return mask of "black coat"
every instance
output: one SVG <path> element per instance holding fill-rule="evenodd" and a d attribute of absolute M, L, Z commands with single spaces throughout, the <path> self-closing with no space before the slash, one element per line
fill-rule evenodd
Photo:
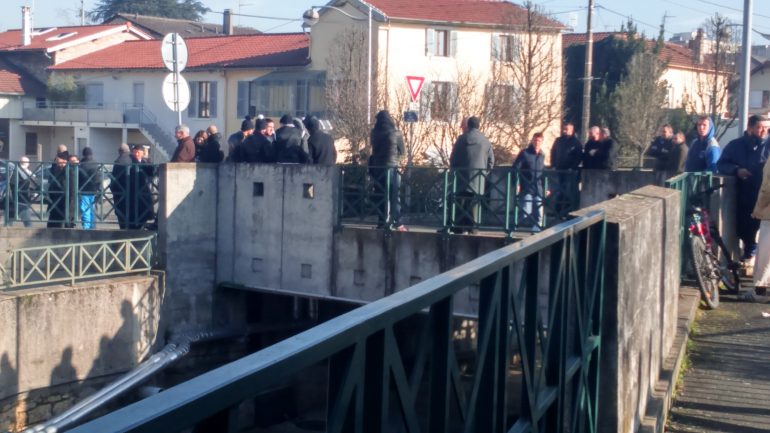
<path fill-rule="evenodd" d="M 99 164 L 90 158 L 84 158 L 80 163 L 78 167 L 79 177 L 79 189 L 81 193 L 88 194 L 95 194 L 99 193 L 102 187 L 102 175 Z"/>
<path fill-rule="evenodd" d="M 583 169 L 613 169 L 615 165 L 617 150 L 613 140 L 611 139 L 607 139 L 605 140 L 589 140 L 584 147 L 583 158 Z M 591 150 L 597 150 L 592 156 L 591 154 Z"/>
<path fill-rule="evenodd" d="M 647 150 L 646 155 L 655 159 L 654 169 L 659 170 L 671 170 L 672 165 L 678 168 L 679 160 L 678 145 L 675 153 L 673 139 L 667 139 L 661 136 L 657 136 L 651 143 Z M 675 159 L 675 163 L 671 161 Z"/>
<path fill-rule="evenodd" d="M 457 139 L 453 147 L 450 157 L 450 167 L 456 170 L 456 177 L 457 181 L 456 188 L 456 192 L 471 192 L 477 194 L 484 194 L 484 187 L 485 173 L 481 170 L 490 170 L 494 165 L 494 156 L 491 143 L 479 130 L 474 128 L 463 134 Z"/>
<path fill-rule="evenodd" d="M 404 146 L 403 135 L 391 124 L 378 124 L 371 130 L 371 140 L 372 152 L 368 164 L 372 167 L 397 167 L 404 154 Z"/>
<path fill-rule="evenodd" d="M 285 163 L 310 163 L 310 156 L 304 151 L 303 146 L 302 131 L 294 126 L 284 125 L 276 131 L 276 139 L 274 147 L 276 162 Z"/>
<path fill-rule="evenodd" d="M 67 228 L 74 227 L 75 218 L 78 206 L 76 179 L 76 166 L 70 165 L 61 168 L 54 164 L 51 170 L 51 175 L 48 186 L 48 220 L 47 227 L 52 228 Z"/>
<path fill-rule="evenodd" d="M 574 134 L 570 136 L 562 135 L 555 140 L 552 147 L 550 156 L 551 160 L 551 166 L 557 170 L 576 170 L 580 165 L 582 158 L 583 149 L 580 140 Z"/>
<path fill-rule="evenodd" d="M 520 186 L 521 186 L 521 194 L 532 194 L 542 198 L 544 197 L 543 173 L 544 167 L 544 152 L 536 153 L 533 145 L 529 145 L 525 150 L 519 153 L 512 166 L 514 170 L 518 170 Z"/>
<path fill-rule="evenodd" d="M 199 161 L 203 163 L 218 163 L 222 161 L 224 157 L 221 147 L 221 143 L 222 135 L 218 131 L 217 133 L 209 135 L 206 141 L 200 151 L 199 156 Z"/>
<path fill-rule="evenodd" d="M 275 162 L 275 158 L 273 145 L 267 137 L 259 133 L 248 135 L 245 141 L 235 148 L 233 159 L 234 162 L 252 163 L 270 163 Z"/>
<path fill-rule="evenodd" d="M 308 139 L 308 147 L 311 159 L 314 164 L 323 165 L 336 165 L 337 154 L 333 138 L 328 134 L 322 131 L 319 120 L 314 117 L 309 117 L 305 119 L 305 125 L 310 135 Z"/>

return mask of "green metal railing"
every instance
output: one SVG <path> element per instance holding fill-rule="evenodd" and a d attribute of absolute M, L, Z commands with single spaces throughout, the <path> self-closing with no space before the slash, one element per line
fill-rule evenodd
<path fill-rule="evenodd" d="M 448 231 L 455 228 L 467 229 L 497 230 L 509 233 L 516 231 L 538 231 L 567 219 L 570 212 L 579 207 L 579 173 L 575 171 L 560 171 L 548 170 L 533 172 L 500 167 L 489 170 L 470 170 L 427 167 L 386 168 L 354 166 L 340 166 L 339 224 L 377 224 L 393 228 L 395 206 L 400 205 L 399 223 L 439 228 Z"/>
<path fill-rule="evenodd" d="M 149 272 L 152 268 L 154 258 L 153 247 L 155 235 L 141 238 L 79 243 L 17 249 L 12 251 L 7 261 L 8 266 L 1 266 L 4 287 L 13 288 L 44 284 L 65 282 L 73 284 L 82 280 L 141 272 Z"/>
<path fill-rule="evenodd" d="M 553 227 L 394 294 L 358 308 L 283 341 L 71 430 L 75 433 L 132 432 L 178 432 L 202 425 L 215 426 L 214 431 L 239 432 L 250 422 L 238 409 L 244 401 L 306 379 L 314 384 L 312 395 L 324 400 L 297 415 L 300 420 L 325 409 L 325 432 L 383 433 L 393 431 L 444 433 L 451 431 L 478 432 L 596 432 L 599 415 L 598 391 L 603 292 L 605 223 L 603 211 L 597 211 Z M 477 297 L 479 310 L 474 339 L 463 340 L 454 333 L 460 319 L 453 314 L 453 299 L 473 293 Z"/>
<path fill-rule="evenodd" d="M 85 223 L 81 222 L 83 214 L 81 202 L 84 197 L 89 198 L 93 224 L 117 224 L 120 228 L 139 229 L 155 218 L 159 196 L 158 180 L 159 166 L 150 164 L 134 164 L 128 165 L 89 163 L 77 165 L 68 164 L 60 169 L 47 162 L 30 162 L 26 169 L 22 169 L 18 162 L 2 161 L 0 165 L 0 170 L 5 186 L 1 192 L 5 226 L 20 222 L 27 224 L 43 222 L 50 227 L 75 227 Z"/>
<path fill-rule="evenodd" d="M 684 276 L 687 268 L 688 247 L 687 238 L 687 225 L 688 211 L 691 205 L 690 200 L 695 192 L 705 190 L 713 185 L 713 176 L 711 172 L 685 172 L 666 180 L 665 187 L 674 189 L 680 192 L 679 200 L 680 202 L 680 224 L 679 237 L 681 264 L 680 275 Z"/>

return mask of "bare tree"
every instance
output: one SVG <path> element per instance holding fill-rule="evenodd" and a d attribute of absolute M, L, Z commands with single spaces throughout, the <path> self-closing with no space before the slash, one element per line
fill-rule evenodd
<path fill-rule="evenodd" d="M 346 150 L 348 162 L 365 162 L 366 156 L 370 153 L 367 146 L 370 129 L 369 119 L 367 119 L 367 84 L 368 76 L 367 49 L 366 45 L 367 35 L 364 29 L 358 26 L 352 26 L 341 32 L 331 43 L 327 64 L 327 72 L 325 93 L 328 117 L 333 123 L 336 138 L 345 138 L 349 144 Z M 372 82 L 377 82 L 376 77 L 372 77 Z"/>
<path fill-rule="evenodd" d="M 629 62 L 628 73 L 620 82 L 612 96 L 612 108 L 614 109 L 618 125 L 616 133 L 620 147 L 620 154 L 638 157 L 639 167 L 643 165 L 644 153 L 655 134 L 656 129 L 665 115 L 664 109 L 667 95 L 667 81 L 660 81 L 666 65 L 660 61 L 657 53 L 647 50 L 634 54 Z"/>
<path fill-rule="evenodd" d="M 715 135 L 718 140 L 734 123 L 738 108 L 731 104 L 731 91 L 738 79 L 735 60 L 736 44 L 730 43 L 732 25 L 727 17 L 717 13 L 705 22 L 705 35 L 701 33 L 696 37 L 694 65 L 697 71 L 692 96 L 685 101 L 688 111 L 695 113 L 704 113 L 709 115 L 714 122 L 716 132 Z M 711 42 L 704 41 L 704 37 Z M 723 116 L 726 111 L 729 115 Z"/>
<path fill-rule="evenodd" d="M 525 146 L 533 132 L 544 131 L 561 121 L 563 110 L 561 72 L 562 68 L 558 29 L 539 7 L 528 1 L 523 5 L 526 15 L 524 25 L 510 26 L 505 34 L 493 35 L 493 62 L 491 78 L 487 86 L 486 99 L 486 110 L 487 130 L 493 135 L 499 136 L 496 152 L 502 161 L 506 161 L 519 151 L 520 146 Z"/>

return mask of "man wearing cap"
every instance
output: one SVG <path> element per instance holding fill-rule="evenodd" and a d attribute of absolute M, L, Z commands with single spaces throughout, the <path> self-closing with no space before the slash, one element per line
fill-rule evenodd
<path fill-rule="evenodd" d="M 253 134 L 255 125 L 250 116 L 247 116 L 244 120 L 241 125 L 240 131 L 232 134 L 228 139 L 228 153 L 227 160 L 233 162 L 241 162 L 234 159 L 235 154 L 234 153 L 236 148 L 244 142 L 246 138 Z"/>
<path fill-rule="evenodd" d="M 136 144 L 132 147 L 131 154 L 132 164 L 129 176 L 128 193 L 129 191 L 128 202 L 128 215 L 127 228 L 132 229 L 142 229 L 147 221 L 152 218 L 154 211 L 150 186 L 153 176 L 153 167 L 150 165 L 151 161 L 144 157 L 144 146 Z"/>
<path fill-rule="evenodd" d="M 122 143 L 118 148 L 119 154 L 118 158 L 115 160 L 111 176 L 110 189 L 113 196 L 113 206 L 120 228 L 124 229 L 128 228 L 127 222 L 128 220 L 128 204 L 129 173 L 132 162 L 130 151 L 130 147 L 126 143 Z"/>
<path fill-rule="evenodd" d="M 170 162 L 195 162 L 196 151 L 194 142 L 192 138 L 189 134 L 189 126 L 182 124 L 175 127 L 175 135 L 178 144 L 172 157 Z"/>
<path fill-rule="evenodd" d="M 275 161 L 273 149 L 273 143 L 270 142 L 267 136 L 268 132 L 268 126 L 265 119 L 258 119 L 256 125 L 256 130 L 260 132 L 249 135 L 233 152 L 233 162 L 258 163 L 270 163 Z"/>
<path fill-rule="evenodd" d="M 309 163 L 309 156 L 302 147 L 302 131 L 295 126 L 293 122 L 293 117 L 287 113 L 279 119 L 282 126 L 275 132 L 276 138 L 274 145 L 274 149 L 276 162 L 283 163 Z"/>

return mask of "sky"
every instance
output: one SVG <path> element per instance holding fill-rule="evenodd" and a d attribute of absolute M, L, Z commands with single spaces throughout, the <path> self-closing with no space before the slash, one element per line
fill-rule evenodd
<path fill-rule="evenodd" d="M 650 36 L 656 36 L 665 16 L 666 38 L 671 37 L 674 33 L 694 31 L 717 12 L 729 18 L 736 23 L 742 22 L 742 11 L 745 0 L 595 0 L 595 11 L 593 17 L 593 28 L 595 32 L 617 30 L 631 17 L 639 30 Z M 301 14 L 310 6 L 328 3 L 328 0 L 202 0 L 203 4 L 213 11 L 204 17 L 204 21 L 221 23 L 222 17 L 221 13 L 226 7 L 241 15 L 236 17 L 236 24 L 256 28 L 265 32 L 301 32 Z M 97 4 L 99 0 L 2 0 L 4 13 L 0 15 L 0 31 L 21 27 L 21 5 L 33 6 L 34 27 L 43 27 L 79 24 L 81 3 L 87 12 Z M 581 32 L 586 31 L 586 23 L 588 0 L 533 0 L 555 18 Z M 752 0 L 754 13 L 754 29 L 770 35 L 770 0 Z M 753 44 L 770 44 L 767 40 L 754 33 Z M 277 19 L 262 19 L 257 16 L 281 18 Z"/>

